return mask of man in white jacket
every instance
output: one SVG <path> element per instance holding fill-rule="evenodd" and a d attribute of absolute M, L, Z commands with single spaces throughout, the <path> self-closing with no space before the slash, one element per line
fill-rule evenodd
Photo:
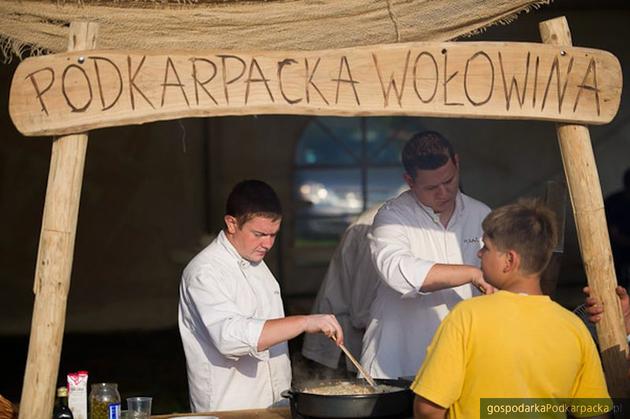
<path fill-rule="evenodd" d="M 334 314 L 344 330 L 345 345 L 351 353 L 357 355 L 361 353 L 363 335 L 370 318 L 370 310 L 379 281 L 379 275 L 372 263 L 367 236 L 380 204 L 363 212 L 345 231 L 332 257 L 327 271 L 313 305 L 312 313 L 330 313 Z M 350 360 L 341 354 L 341 349 L 323 334 L 309 334 L 304 336 L 302 354 L 307 358 L 332 369 L 338 369 L 341 359 L 346 367 L 341 370 L 355 374 L 357 370 Z"/>
<path fill-rule="evenodd" d="M 291 371 L 286 341 L 304 332 L 311 333 L 321 332 L 330 337 L 335 337 L 338 344 L 343 343 L 343 331 L 333 315 L 284 316 L 279 286 L 263 259 L 273 245 L 281 224 L 281 207 L 278 197 L 270 186 L 261 181 L 247 180 L 236 185 L 228 198 L 224 220 L 226 227 L 211 244 L 194 257 L 184 270 L 180 286 L 179 327 L 186 358 L 191 407 L 192 412 L 265 408 L 282 401 L 281 392 L 290 387 Z"/>
<path fill-rule="evenodd" d="M 441 321 L 457 302 L 472 297 L 476 287 L 490 293 L 494 289 L 484 281 L 477 256 L 482 236 L 481 223 L 490 210 L 486 205 L 462 193 L 459 189 L 459 158 L 452 146 L 440 133 L 428 131 L 414 135 L 405 145 L 401 156 L 405 170 L 404 178 L 410 189 L 384 204 L 376 215 L 369 238 L 372 258 L 381 279 L 370 312 L 370 320 L 363 341 L 361 363 L 374 378 L 393 378 L 414 376 L 424 360 L 425 351 Z"/>

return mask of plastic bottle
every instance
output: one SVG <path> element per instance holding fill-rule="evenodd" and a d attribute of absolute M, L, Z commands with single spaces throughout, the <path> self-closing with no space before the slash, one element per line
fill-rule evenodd
<path fill-rule="evenodd" d="M 97 383 L 91 385 L 91 390 L 89 398 L 90 411 L 89 418 L 92 419 L 120 419 L 121 413 L 121 400 L 116 383 Z"/>

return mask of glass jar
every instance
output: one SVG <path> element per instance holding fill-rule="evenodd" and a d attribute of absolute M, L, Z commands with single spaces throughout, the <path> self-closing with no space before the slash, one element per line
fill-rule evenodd
<path fill-rule="evenodd" d="M 91 385 L 91 390 L 89 398 L 90 412 L 89 419 L 120 419 L 121 403 L 120 395 L 118 391 L 117 384 L 113 383 L 97 383 Z"/>

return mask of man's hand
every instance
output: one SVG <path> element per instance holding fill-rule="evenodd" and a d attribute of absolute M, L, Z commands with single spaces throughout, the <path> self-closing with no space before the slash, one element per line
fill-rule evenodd
<path fill-rule="evenodd" d="M 585 301 L 586 311 L 589 315 L 588 320 L 592 323 L 596 323 L 601 320 L 604 309 L 601 303 L 596 300 L 596 298 L 591 296 L 590 287 L 586 287 L 582 289 L 586 297 Z M 630 333 L 630 297 L 624 287 L 617 286 L 615 291 L 620 300 L 626 331 L 626 333 Z"/>
<path fill-rule="evenodd" d="M 479 274 L 474 276 L 471 280 L 471 284 L 481 292 L 486 295 L 496 293 L 497 289 L 485 281 L 485 280 L 481 271 L 479 271 Z"/>
<path fill-rule="evenodd" d="M 320 332 L 332 339 L 339 345 L 344 343 L 343 331 L 335 316 L 331 314 L 314 314 L 306 316 L 306 320 L 305 333 L 315 333 Z"/>

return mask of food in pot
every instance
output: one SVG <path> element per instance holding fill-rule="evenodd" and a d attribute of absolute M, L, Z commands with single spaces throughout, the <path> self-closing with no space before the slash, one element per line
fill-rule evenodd
<path fill-rule="evenodd" d="M 306 387 L 301 392 L 320 395 L 336 395 L 340 396 L 382 393 L 386 393 L 403 390 L 401 389 L 403 388 L 381 384 L 374 387 L 367 385 L 352 383 L 339 383 L 335 384 L 329 384 Z"/>

